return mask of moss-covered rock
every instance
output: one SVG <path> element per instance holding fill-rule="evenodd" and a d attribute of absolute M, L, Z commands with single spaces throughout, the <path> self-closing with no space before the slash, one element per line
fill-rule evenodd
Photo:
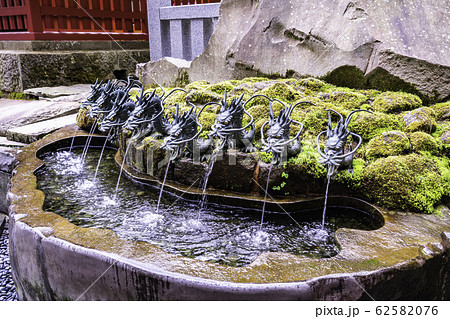
<path fill-rule="evenodd" d="M 435 104 L 429 107 L 435 111 L 436 117 L 439 120 L 446 120 L 450 119 L 450 101 L 447 101 L 447 102 Z"/>
<path fill-rule="evenodd" d="M 410 142 L 412 151 L 417 152 L 424 152 L 428 153 L 432 155 L 437 155 L 439 151 L 439 145 L 435 138 L 429 134 L 428 134 L 424 132 L 414 132 L 409 135 Z"/>
<path fill-rule="evenodd" d="M 323 93 L 319 96 L 322 100 L 331 102 L 335 104 L 338 104 L 348 110 L 359 109 L 361 105 L 365 104 L 367 97 L 363 94 L 357 92 L 349 91 L 337 91 L 328 93 Z"/>
<path fill-rule="evenodd" d="M 186 97 L 186 102 L 191 102 L 191 103 L 203 105 L 210 102 L 219 102 L 223 97 L 223 95 L 212 92 L 210 90 L 206 89 L 199 90 L 195 89 L 191 90 L 190 90 Z"/>
<path fill-rule="evenodd" d="M 410 149 L 410 143 L 408 138 L 404 132 L 398 131 L 388 131 L 390 132 L 385 132 L 378 136 L 371 139 L 366 147 L 365 156 L 367 159 L 371 161 L 381 157 L 384 157 L 396 155 L 401 155 L 407 153 Z"/>
<path fill-rule="evenodd" d="M 426 107 L 423 107 L 416 109 L 406 113 L 402 115 L 405 126 L 405 131 L 410 132 L 422 131 L 431 133 L 436 130 L 437 123 L 435 119 L 436 118 L 436 114 L 432 108 Z"/>
<path fill-rule="evenodd" d="M 422 100 L 417 96 L 409 93 L 399 92 L 384 92 L 376 97 L 373 103 L 373 108 L 375 111 L 387 113 L 397 113 L 412 110 L 422 106 Z"/>
<path fill-rule="evenodd" d="M 359 112 L 354 115 L 348 127 L 350 131 L 360 135 L 363 139 L 367 141 L 378 135 L 382 134 L 384 132 L 401 130 L 404 125 L 397 116 L 378 112 L 371 113 L 365 112 Z"/>
<path fill-rule="evenodd" d="M 400 209 L 424 213 L 433 213 L 435 204 L 439 203 L 444 192 L 442 180 L 438 167 L 434 161 L 426 157 L 419 154 L 412 154 L 404 156 L 392 156 L 385 158 L 380 158 L 367 166 L 363 174 L 363 178 L 361 184 L 361 191 L 371 200 L 376 202 L 381 205 L 391 209 Z"/>
<path fill-rule="evenodd" d="M 319 79 L 310 77 L 311 78 L 304 78 L 299 80 L 299 85 L 309 88 L 309 89 L 318 91 L 327 86 L 327 83 Z"/>

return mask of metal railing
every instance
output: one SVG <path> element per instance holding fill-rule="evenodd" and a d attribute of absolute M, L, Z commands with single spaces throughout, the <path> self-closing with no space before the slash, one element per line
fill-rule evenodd
<path fill-rule="evenodd" d="M 123 40 L 148 40 L 147 7 L 146 0 L 0 0 L 0 40 Z"/>

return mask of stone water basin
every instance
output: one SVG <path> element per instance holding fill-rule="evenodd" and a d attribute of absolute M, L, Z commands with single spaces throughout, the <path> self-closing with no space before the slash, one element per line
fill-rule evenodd
<path fill-rule="evenodd" d="M 169 253 L 150 243 L 122 238 L 109 229 L 79 227 L 57 214 L 42 210 L 45 195 L 36 188 L 36 177 L 34 173 L 44 163 L 36 156 L 46 150 L 69 146 L 75 127 L 67 127 L 23 149 L 17 158 L 18 162 L 8 198 L 11 221 L 10 230 L 10 246 L 13 275 L 20 299 L 25 300 L 342 300 L 445 299 L 449 297 L 448 262 L 450 224 L 448 215 L 443 217 L 388 211 L 356 198 L 345 196 L 329 196 L 329 207 L 346 206 L 378 216 L 385 222 L 382 227 L 371 231 L 341 228 L 334 233 L 340 250 L 334 256 L 326 258 L 308 257 L 285 252 L 263 252 L 249 264 L 239 267 L 213 263 Z M 240 205 L 257 206 L 261 204 L 261 196 L 210 190 L 207 197 L 210 202 L 232 202 Z M 280 201 L 268 201 L 268 211 L 279 204 L 286 210 L 321 207 L 324 198 L 291 197 Z M 175 194 L 198 198 L 200 190 L 190 189 L 177 183 L 167 183 L 167 190 Z M 149 184 L 158 185 L 158 181 L 125 167 L 125 173 Z M 74 144 L 85 144 L 86 133 L 79 132 Z M 103 137 L 93 139 L 92 145 L 103 145 Z"/>

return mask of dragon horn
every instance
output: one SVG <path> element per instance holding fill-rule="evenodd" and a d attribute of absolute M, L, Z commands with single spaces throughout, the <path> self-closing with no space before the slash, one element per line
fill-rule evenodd
<path fill-rule="evenodd" d="M 329 114 L 329 123 L 331 123 L 331 118 L 330 111 L 335 113 L 336 114 L 340 117 L 340 121 L 338 121 L 342 123 L 344 122 L 343 117 L 341 114 L 333 109 L 326 109 L 328 110 L 325 110 L 329 112 L 328 116 Z"/>
<path fill-rule="evenodd" d="M 241 102 L 243 98 L 244 94 L 243 92 L 239 98 L 238 97 L 237 103 L 241 103 Z"/>
<path fill-rule="evenodd" d="M 371 113 L 374 113 L 368 110 L 362 109 L 357 109 L 359 110 L 355 110 L 350 113 L 347 117 L 345 121 L 344 127 L 347 128 L 349 124 L 354 113 L 358 112 L 363 111 Z"/>
<path fill-rule="evenodd" d="M 178 91 L 182 91 L 186 93 L 189 93 L 183 89 L 179 88 L 176 88 L 172 90 L 163 98 L 163 96 L 161 96 L 161 97 L 163 101 L 167 98 L 174 92 Z"/>
<path fill-rule="evenodd" d="M 272 120 L 274 120 L 274 114 L 273 110 L 272 101 L 269 101 L 269 108 L 270 106 L 269 111 L 269 118 Z"/>

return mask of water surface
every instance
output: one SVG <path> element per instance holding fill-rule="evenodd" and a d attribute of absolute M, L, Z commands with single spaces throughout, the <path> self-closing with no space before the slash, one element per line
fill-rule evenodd
<path fill-rule="evenodd" d="M 158 214 L 156 210 L 159 188 L 135 182 L 127 178 L 122 178 L 118 187 L 117 198 L 114 194 L 119 174 L 119 170 L 114 162 L 115 150 L 105 149 L 100 168 L 94 180 L 95 172 L 99 158 L 100 150 L 90 149 L 84 162 L 82 158 L 82 149 L 73 148 L 71 152 L 64 150 L 44 154 L 41 158 L 47 164 L 36 172 L 39 187 L 45 194 L 44 210 L 59 214 L 78 226 L 111 229 L 124 239 L 145 241 L 156 245 L 168 252 L 207 261 L 233 266 L 243 266 L 249 264 L 261 253 L 267 251 L 276 251 L 321 258 L 332 257 L 340 251 L 334 237 L 335 230 L 341 227 L 369 230 L 377 228 L 376 221 L 369 214 L 347 208 L 328 208 L 324 229 L 322 229 L 321 210 L 313 214 L 274 212 L 266 212 L 262 229 L 260 229 L 261 211 L 209 204 L 199 212 L 199 203 L 182 199 L 166 193 L 162 197 Z"/>

